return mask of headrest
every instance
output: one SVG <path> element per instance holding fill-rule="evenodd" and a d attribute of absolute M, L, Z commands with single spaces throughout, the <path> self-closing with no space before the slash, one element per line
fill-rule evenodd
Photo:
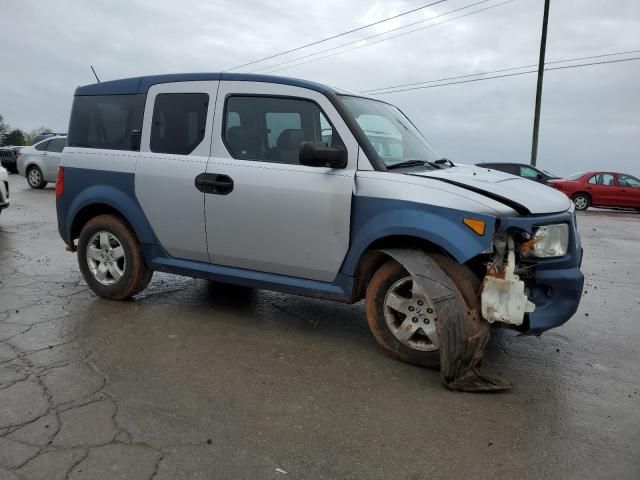
<path fill-rule="evenodd" d="M 276 147 L 282 149 L 296 149 L 300 147 L 300 143 L 304 141 L 304 134 L 303 130 L 299 129 L 285 129 L 279 135 L 276 143 Z"/>

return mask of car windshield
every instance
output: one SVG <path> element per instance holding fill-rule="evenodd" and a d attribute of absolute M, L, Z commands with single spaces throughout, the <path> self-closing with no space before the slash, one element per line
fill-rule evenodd
<path fill-rule="evenodd" d="M 540 170 L 548 176 L 551 177 L 556 177 L 557 179 L 557 175 L 556 175 L 552 173 L 547 170 L 543 169 L 544 170 Z"/>
<path fill-rule="evenodd" d="M 380 101 L 359 97 L 342 95 L 341 99 L 348 111 L 359 125 L 371 147 L 385 167 L 391 167 L 413 161 L 415 166 L 423 166 L 417 161 L 433 162 L 440 158 L 417 129 L 405 115 L 396 107 Z M 435 168 L 427 163 L 426 168 Z"/>
<path fill-rule="evenodd" d="M 584 172 L 580 173 L 577 173 L 566 177 L 566 179 L 571 180 L 576 180 L 583 176 L 584 174 Z"/>

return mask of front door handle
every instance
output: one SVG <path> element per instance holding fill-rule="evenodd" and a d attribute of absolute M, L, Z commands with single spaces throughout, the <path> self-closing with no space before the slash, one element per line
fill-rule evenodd
<path fill-rule="evenodd" d="M 228 195 L 233 190 L 234 186 L 233 180 L 227 175 L 220 174 L 200 173 L 195 179 L 195 187 L 200 191 L 206 194 Z"/>

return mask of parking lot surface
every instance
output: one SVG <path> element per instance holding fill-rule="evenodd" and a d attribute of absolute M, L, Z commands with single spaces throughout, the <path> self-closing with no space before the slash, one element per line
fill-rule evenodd
<path fill-rule="evenodd" d="M 312 479 L 547 478 L 640 478 L 640 271 L 639 266 L 640 214 L 591 210 L 577 218 L 585 250 L 585 289 L 580 310 L 567 324 L 540 337 L 519 337 L 509 331 L 495 331 L 483 367 L 514 382 L 511 393 L 480 395 L 449 392 L 442 386 L 438 372 L 403 364 L 385 355 L 369 333 L 362 304 L 349 306 L 276 293 L 224 286 L 158 273 L 147 290 L 131 301 L 115 302 L 96 298 L 80 277 L 75 254 L 66 252 L 57 232 L 53 189 L 30 190 L 22 177 L 11 176 L 12 206 L 0 215 L 0 479 L 231 479 L 308 478 Z"/>

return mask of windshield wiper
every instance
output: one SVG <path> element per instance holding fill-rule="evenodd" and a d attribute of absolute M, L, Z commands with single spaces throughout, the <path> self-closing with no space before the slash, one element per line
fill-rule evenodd
<path fill-rule="evenodd" d="M 391 170 L 399 168 L 411 167 L 416 166 L 431 165 L 431 163 L 423 160 L 409 160 L 401 162 L 391 165 L 387 166 L 387 170 Z"/>

